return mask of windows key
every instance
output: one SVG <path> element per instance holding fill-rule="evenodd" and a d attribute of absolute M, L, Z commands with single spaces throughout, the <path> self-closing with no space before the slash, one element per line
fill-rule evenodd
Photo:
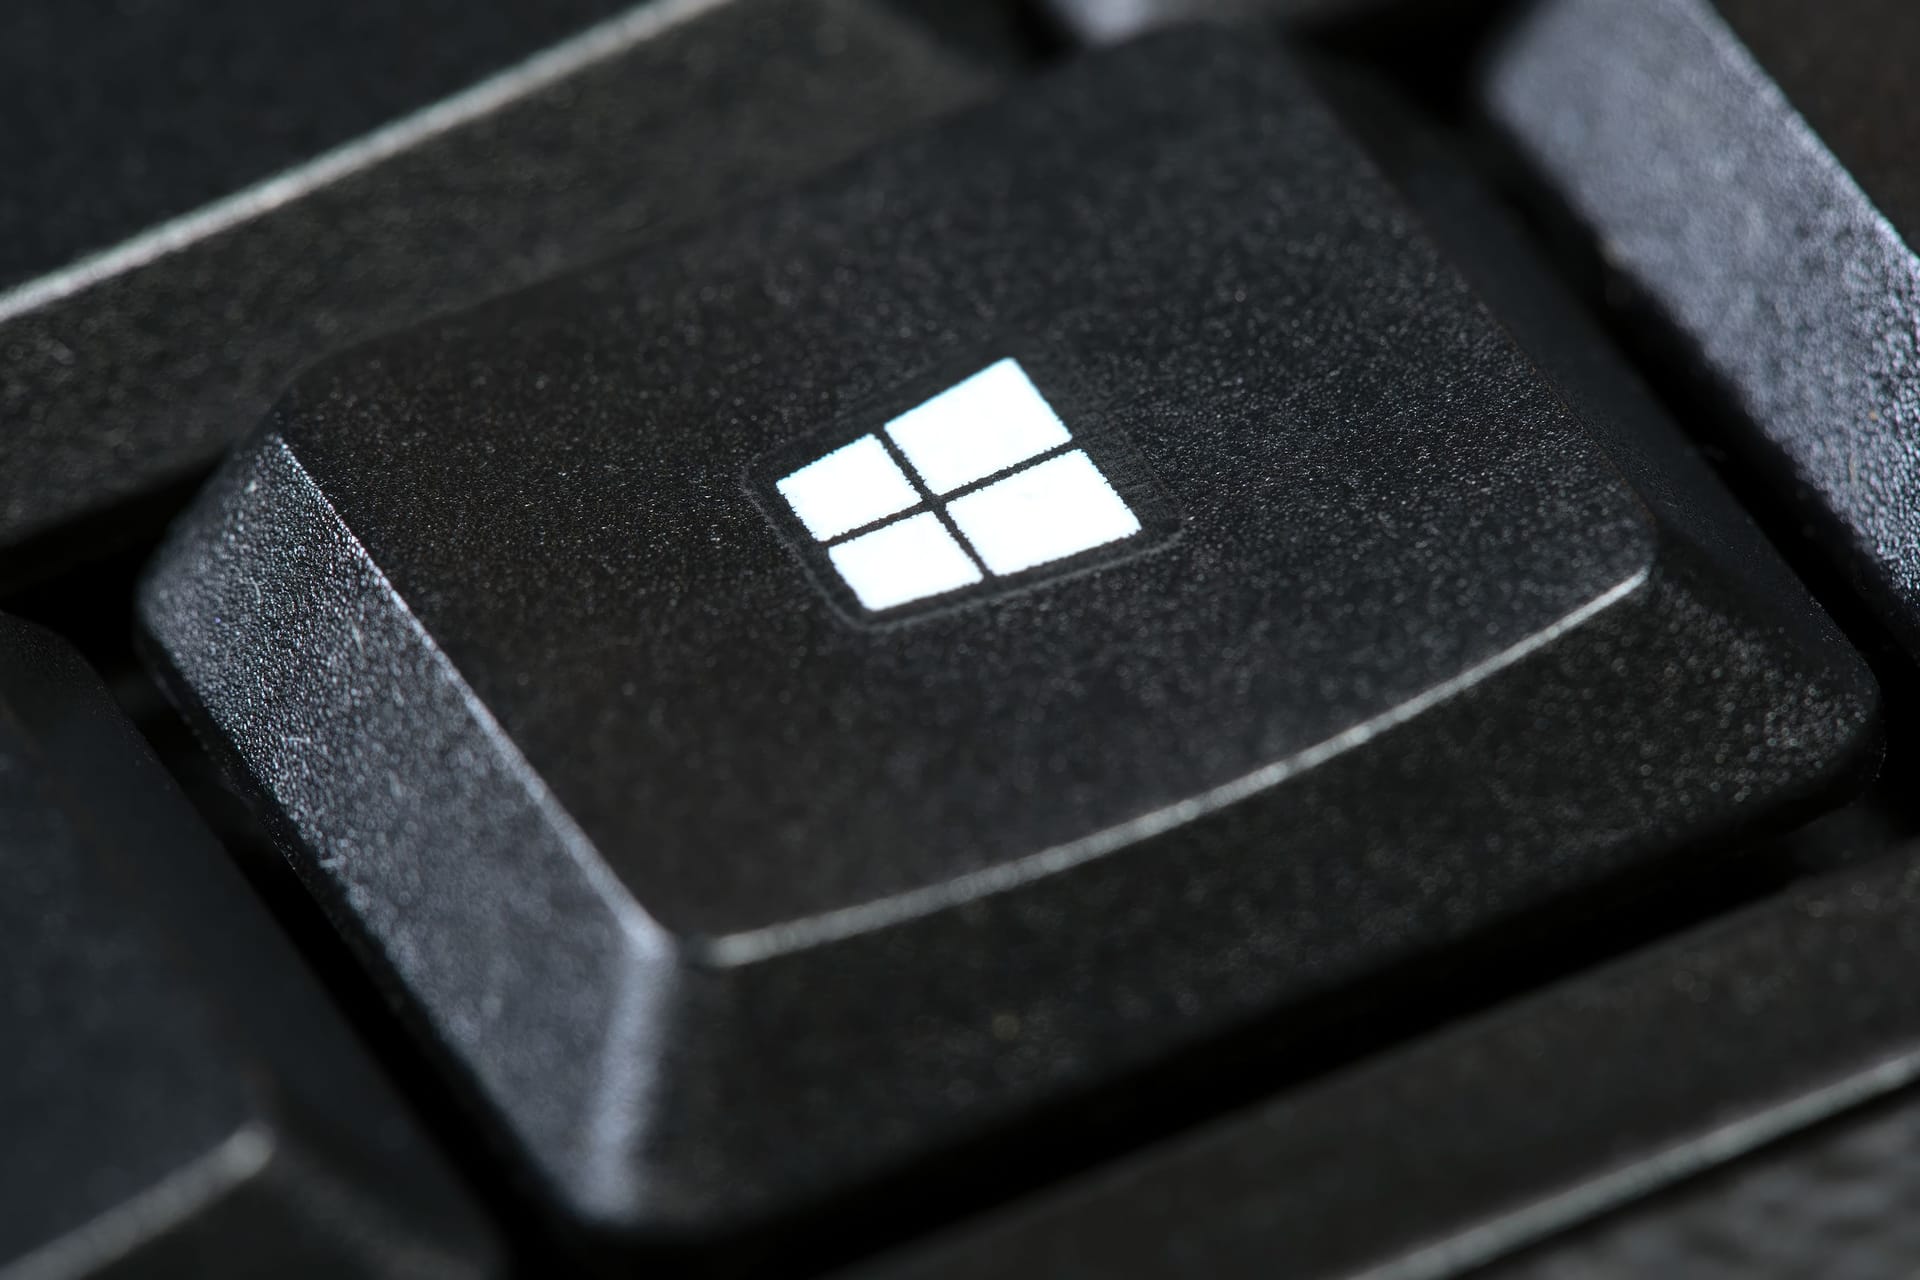
<path fill-rule="evenodd" d="M 1043 565 L 1056 573 L 1089 562 L 1089 554 L 1137 537 L 1146 529 L 1135 507 L 1154 509 L 1150 489 L 1137 494 L 1132 506 L 1086 449 L 1125 450 L 1116 437 L 1077 442 L 1017 358 L 1003 357 L 947 386 L 848 443 L 809 441 L 799 446 L 806 462 L 772 482 L 778 499 L 766 502 L 776 526 L 786 524 L 781 507 L 800 525 L 790 537 L 804 564 L 824 552 L 831 569 L 820 577 L 829 595 L 851 591 L 855 620 L 879 621 L 899 617 L 902 606 L 922 602 L 962 603 L 962 588 L 1019 586 Z M 783 471 L 796 450 L 782 447 L 762 470 Z"/>
<path fill-rule="evenodd" d="M 1428 959 L 1697 856 L 1703 840 L 1792 815 L 1863 781 L 1876 762 L 1876 688 L 1861 661 L 1660 413 L 1624 386 L 1532 278 L 1473 257 L 1457 201 L 1424 201 L 1387 107 L 1332 106 L 1282 47 L 1226 33 L 1163 36 L 1090 58 L 725 223 L 388 338 L 320 366 L 293 388 L 172 530 L 140 593 L 146 646 L 167 685 L 271 819 L 289 858 L 470 1104 L 562 1214 L 613 1244 L 730 1232 L 932 1164 L 955 1148 L 1017 1162 L 984 1136 L 1091 1095 L 1147 1087 L 1153 1067 L 1218 1037 L 1395 980 Z"/>

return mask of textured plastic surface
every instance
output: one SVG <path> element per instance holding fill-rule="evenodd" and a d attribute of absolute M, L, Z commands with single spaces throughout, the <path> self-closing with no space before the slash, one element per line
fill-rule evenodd
<path fill-rule="evenodd" d="M 1910 244 L 1920 230 L 1920 176 L 1911 162 L 1914 138 L 1920 137 L 1920 100 L 1912 93 L 1911 73 L 1920 49 L 1920 9 L 1901 0 L 1826 0 L 1813 12 L 1797 0 L 1715 0 L 1716 11 L 1776 86 Z"/>
<path fill-rule="evenodd" d="M 269 9 L 240 0 L 152 0 L 133 6 L 24 1 L 11 7 L 7 41 L 0 48 L 0 170 L 9 173 L 8 198 L 0 203 L 0 289 L 19 284 L 277 173 L 463 88 L 621 7 L 621 0 L 500 3 L 472 13 L 447 0 L 398 0 L 387 4 L 286 0 Z"/>
<path fill-rule="evenodd" d="M 1631 1275 L 1683 1275 L 1692 1280 L 1879 1280 L 1920 1272 L 1920 1232 L 1911 1209 L 1920 1198 L 1920 1106 L 1912 1089 L 1896 1101 L 1823 1128 L 1788 1146 L 1760 1154 L 1722 1173 L 1684 1185 L 1657 1200 L 1486 1273 L 1490 1280 L 1588 1280 Z"/>
<path fill-rule="evenodd" d="M 1285 57 L 1236 36 L 1190 36 L 1110 54 L 728 226 L 373 346 L 303 381 L 178 527 L 142 590 L 143 622 L 174 690 L 278 820 L 297 866 L 566 1205 L 607 1229 L 699 1228 L 789 1207 L 1150 1063 L 1181 1046 L 1385 970 L 1843 782 L 1870 760 L 1873 689 L 1861 666 L 1726 502 L 1627 482 L 1672 443 L 1656 421 L 1591 432 L 1487 313 Z M 885 421 L 963 373 L 1016 354 L 1079 440 L 1124 435 L 1181 527 L 1151 551 L 887 628 L 852 626 L 799 566 L 753 489 L 756 459 L 822 428 Z"/>
<path fill-rule="evenodd" d="M 1904 1275 L 1913 1270 L 1906 1220 L 1895 1206 L 1908 1180 L 1897 1118 L 1840 1141 L 1831 1156 L 1759 1155 L 1755 1182 L 1721 1191 L 1713 1169 L 1902 1087 L 1920 1071 L 1920 1003 L 1888 981 L 1920 947 L 1920 850 L 1881 866 L 1823 882 L 1446 1032 L 1045 1191 L 856 1269 L 862 1280 L 957 1280 L 972 1276 L 1238 1276 L 1317 1280 L 1362 1276 L 1420 1280 L 1470 1273 L 1519 1249 L 1514 1275 L 1565 1275 Z M 1531 253 L 1509 215 L 1392 99 L 1323 69 L 1378 160 L 1422 213 L 1424 223 L 1562 392 L 1609 438 L 1612 454 L 1654 506 L 1695 529 L 1742 523 L 1698 457 L 1665 428 L 1645 392 Z M 1764 556 L 1744 561 L 1754 593 L 1785 595 L 1780 566 Z M 1617 1224 L 1555 1234 L 1618 1209 Z"/>
<path fill-rule="evenodd" d="M 0 618 L 0 952 L 0 1203 L 0 1275 L 40 1280 L 91 1275 L 474 1277 L 498 1272 L 489 1231 L 478 1218 L 243 882 L 88 670 L 50 635 Z"/>
<path fill-rule="evenodd" d="M 977 94 L 986 77 L 935 48 L 912 26 L 860 0 L 662 0 L 633 9 L 467 90 L 484 58 L 535 54 L 540 37 L 602 5 L 511 5 L 476 16 L 419 0 L 406 5 L 227 6 L 239 53 L 222 45 L 215 16 L 179 25 L 205 46 L 176 64 L 150 49 L 155 84 L 135 79 L 125 93 L 74 95 L 86 114 L 61 147 L 39 148 L 32 129 L 0 135 L 51 158 L 23 179 L 1 150 L 0 256 L 39 244 L 22 265 L 40 272 L 0 294 L 0 578 L 47 570 L 50 553 L 84 517 L 101 516 L 77 538 L 123 536 L 128 526 L 105 512 L 201 468 L 257 421 L 298 368 L 351 342 L 600 257 L 635 238 L 706 218 L 723 206 L 778 188 Z M 52 92 L 74 68 L 53 57 L 43 73 L 9 81 L 5 68 L 41 48 L 30 4 L 27 39 L 0 53 L 0 101 Z M 149 15 L 43 37 L 102 58 L 156 17 Z M 168 75 L 189 75 L 202 58 L 219 62 L 218 84 L 245 104 L 172 93 Z M 85 140 L 115 132 L 102 110 L 144 111 L 148 90 L 169 104 L 148 114 L 156 138 Z M 109 212 L 124 198 L 150 202 L 110 213 L 107 226 L 61 216 L 64 199 Z M 357 41 L 413 21 L 430 29 L 367 54 Z M 141 182 L 93 171 L 124 142 Z M 305 24 L 336 34 L 308 39 L 283 77 L 274 69 Z M 367 92 L 356 87 L 394 60 L 411 69 Z M 389 122 L 419 96 L 465 90 Z M 133 239 L 67 245 L 78 229 Z M 151 232 L 135 223 L 177 213 L 185 220 Z M 78 151 L 91 157 L 73 174 L 53 163 Z M 249 123 L 209 126 L 209 113 Z M 345 126 L 391 128 L 346 137 Z"/>
<path fill-rule="evenodd" d="M 1852 3 L 1822 9 L 1815 23 L 1801 6 L 1741 0 L 1726 11 L 1774 64 L 1763 66 L 1707 0 L 1548 0 L 1526 9 L 1490 60 L 1481 90 L 1486 110 L 1591 237 L 1599 258 L 1659 320 L 1650 346 L 1687 364 L 1728 406 L 1744 438 L 1786 491 L 1810 510 L 1886 618 L 1912 646 L 1920 643 L 1920 458 L 1915 333 L 1920 330 L 1920 265 L 1899 227 L 1913 230 L 1911 95 L 1903 89 L 1878 97 L 1889 80 L 1904 80 L 1920 53 L 1920 25 L 1911 6 Z M 1851 175 L 1796 107 L 1802 104 L 1861 172 Z M 1866 192 L 1879 191 L 1898 227 Z"/>
<path fill-rule="evenodd" d="M 1388 1276 L 1417 1280 L 1458 1275 L 1596 1215 L 1679 1183 L 1671 1199 L 1623 1209 L 1618 1220 L 1542 1248 L 1547 1259 L 1489 1275 L 1827 1276 L 1912 1274 L 1916 1260 L 1904 1194 L 1913 1177 L 1911 1109 L 1851 1125 L 1827 1138 L 1755 1157 L 1752 1171 L 1689 1186 L 1683 1181 L 1901 1089 L 1920 1077 L 1920 995 L 1897 979 L 1920 961 L 1920 856 L 1909 854 L 1805 888 L 1136 1157 L 862 1270 L 862 1276 L 920 1280 L 988 1275 L 1306 1277 Z M 1856 1225 L 1861 1235 L 1838 1247 L 1832 1226 Z M 1816 1257 L 1833 1244 L 1826 1268 L 1786 1265 Z"/>

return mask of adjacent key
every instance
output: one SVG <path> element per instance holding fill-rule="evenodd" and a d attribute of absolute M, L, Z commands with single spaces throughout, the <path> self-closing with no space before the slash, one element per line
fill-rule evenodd
<path fill-rule="evenodd" d="M 611 1236 L 715 1231 L 780 1214 L 1145 1069 L 1212 1036 L 1390 976 L 1454 943 L 1613 885 L 1695 842 L 1817 802 L 1873 763 L 1874 689 L 1856 657 L 1668 428 L 1522 351 L 1282 51 L 1224 32 L 1151 41 L 1103 56 L 721 228 L 366 348 L 301 382 L 175 529 L 142 587 L 142 622 L 172 688 L 287 833 L 292 859 L 561 1205 Z"/>
<path fill-rule="evenodd" d="M 1615 1275 L 1668 1272 L 1706 1280 L 1736 1280 L 1764 1276 L 1867 1280 L 1914 1273 L 1920 1266 L 1920 1237 L 1907 1210 L 1920 1190 L 1920 1097 L 1910 1090 L 1879 1106 L 1861 1109 L 1720 1172 L 1683 1185 L 1650 1204 L 1601 1221 L 1487 1272 L 1488 1280 L 1588 1280 Z"/>
<path fill-rule="evenodd" d="M 500 1271 L 490 1233 L 204 827 L 76 656 L 43 631 L 0 618 L 0 919 L 0 1275 L 28 1277 L 155 1276 L 484 1276 Z"/>
<path fill-rule="evenodd" d="M 1597 256 L 1635 305 L 1651 350 L 1679 363 L 1727 412 L 1733 435 L 1835 545 L 1862 589 L 1910 646 L 1920 641 L 1920 472 L 1910 442 L 1919 425 L 1913 345 L 1920 267 L 1912 245 L 1920 224 L 1920 193 L 1909 158 L 1920 139 L 1920 122 L 1904 85 L 1920 51 L 1920 8 L 1860 0 L 1817 7 L 1766 0 L 1546 0 L 1526 7 L 1490 59 L 1481 90 L 1486 112 L 1588 234 Z"/>
<path fill-rule="evenodd" d="M 878 4 L 862 0 L 655 0 L 618 14 L 613 0 L 493 4 L 474 12 L 429 0 L 261 5 L 163 0 L 114 10 L 33 0 L 0 40 L 0 171 L 8 175 L 0 209 L 0 580 L 44 572 L 63 558 L 133 533 L 261 416 L 296 370 L 332 349 L 602 256 L 633 239 L 690 223 L 839 161 L 880 137 L 976 96 L 989 77 Z"/>
<path fill-rule="evenodd" d="M 1912 1274 L 1920 1257 L 1907 1211 L 1920 1143 L 1914 1084 L 1920 1077 L 1920 997 L 1901 977 L 1920 961 L 1920 853 L 1913 851 L 1808 884 L 1684 936 L 1070 1182 L 856 1270 L 862 1280 L 950 1280 L 1032 1274 L 1072 1280 L 1110 1275 L 1338 1280 L 1379 1276 L 1616 1277 L 1894 1276 Z"/>

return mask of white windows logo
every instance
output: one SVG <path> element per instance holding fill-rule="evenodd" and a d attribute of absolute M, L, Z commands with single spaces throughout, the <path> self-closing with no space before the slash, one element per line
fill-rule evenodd
<path fill-rule="evenodd" d="M 1075 566 L 1093 552 L 1140 537 L 1143 520 L 1014 359 L 1001 359 L 865 433 L 792 469 L 785 460 L 773 466 L 772 488 L 804 536 L 803 554 L 833 576 L 866 615 L 882 615 L 1017 579 L 1045 566 Z"/>

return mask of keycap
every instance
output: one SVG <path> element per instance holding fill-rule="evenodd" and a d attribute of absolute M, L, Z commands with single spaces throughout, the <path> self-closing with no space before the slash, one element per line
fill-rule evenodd
<path fill-rule="evenodd" d="M 0 60 L 0 170 L 10 175 L 0 207 L 0 580 L 23 580 L 157 526 L 227 445 L 259 419 L 300 366 L 354 341 L 591 260 L 639 237 L 662 234 L 833 164 L 882 136 L 976 96 L 992 77 L 903 19 L 866 0 L 656 0 L 619 13 L 611 0 L 494 4 L 477 13 L 436 0 L 258 5 L 160 0 L 114 11 L 47 1 L 13 14 Z"/>
<path fill-rule="evenodd" d="M 289 837 L 309 882 L 554 1202 L 605 1241 L 718 1238 L 892 1176 L 1238 1028 L 1403 972 L 1449 945 L 1673 864 L 1664 854 L 1844 794 L 1875 763 L 1875 688 L 1856 656 L 1665 423 L 1551 380 L 1507 332 L 1279 46 L 1227 31 L 1149 40 L 1097 57 L 712 230 L 370 345 L 303 378 L 176 526 L 144 578 L 138 610 L 159 675 Z"/>
<path fill-rule="evenodd" d="M 1759 0 L 1548 0 L 1525 9 L 1490 57 L 1479 94 L 1488 117 L 1513 144 L 1556 205 L 1569 212 L 1611 278 L 1633 329 L 1717 411 L 1728 443 L 1784 495 L 1909 647 L 1920 637 L 1920 471 L 1913 459 L 1915 377 L 1910 353 L 1920 196 L 1906 158 L 1920 137 L 1920 123 L 1902 86 L 1920 48 L 1920 15 L 1909 5 L 1854 2 L 1815 8 Z"/>
<path fill-rule="evenodd" d="M 1920 1263 L 1920 1239 L 1904 1207 L 1913 1202 L 1920 1134 L 1911 1097 L 1859 1115 L 1846 1117 L 1780 1150 L 1769 1150 L 1713 1177 L 1679 1187 L 1657 1202 L 1581 1231 L 1489 1272 L 1490 1280 L 1570 1280 L 1625 1274 L 1683 1274 L 1705 1280 L 1727 1280 L 1755 1276 L 1815 1276 L 1857 1280 L 1912 1273 Z"/>
<path fill-rule="evenodd" d="M 1920 853 L 1910 848 L 1861 867 L 1803 883 L 1731 916 L 1034 1196 L 848 1272 L 862 1280 L 954 1280 L 987 1275 L 1272 1277 L 1314 1280 L 1364 1276 L 1495 1277 L 1906 1275 L 1916 1256 L 1905 1196 L 1914 1175 L 1916 1077 L 1920 1077 L 1920 999 L 1894 976 L 1910 971 L 1920 939 Z"/>
<path fill-rule="evenodd" d="M 0 1272 L 10 1277 L 174 1276 L 479 1276 L 501 1274 L 493 1234 L 208 831 L 75 653 L 46 631 L 0 618 L 0 926 Z"/>

